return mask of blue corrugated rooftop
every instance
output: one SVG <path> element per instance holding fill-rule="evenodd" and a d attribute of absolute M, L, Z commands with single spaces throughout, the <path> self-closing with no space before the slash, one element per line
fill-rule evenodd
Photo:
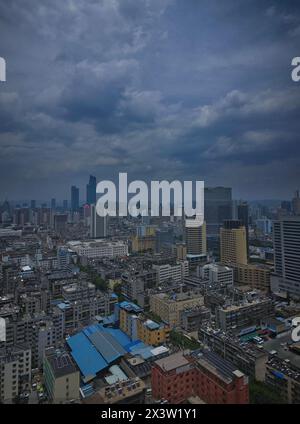
<path fill-rule="evenodd" d="M 86 328 L 75 335 L 68 338 L 67 342 L 71 350 L 71 354 L 78 366 L 83 376 L 83 381 L 87 382 L 95 378 L 96 374 L 105 369 L 116 360 L 126 354 L 133 345 L 130 339 L 125 333 L 118 329 L 106 327 L 100 324 L 95 324 Z"/>
<path fill-rule="evenodd" d="M 149 320 L 145 321 L 144 325 L 148 327 L 151 330 L 159 329 L 160 328 L 160 324 L 157 323 L 153 321 L 148 319 Z"/>
<path fill-rule="evenodd" d="M 117 341 L 121 346 L 127 350 L 126 347 L 127 345 L 131 343 L 131 341 L 129 337 L 122 331 L 119 329 L 117 329 L 109 327 L 103 327 L 103 325 L 99 324 L 97 324 L 99 327 L 101 331 L 111 334 Z"/>
<path fill-rule="evenodd" d="M 124 301 L 119 303 L 120 308 L 126 309 L 126 310 L 130 312 L 134 312 L 137 313 L 142 311 L 142 308 L 135 304 L 135 303 L 127 301 Z"/>
<path fill-rule="evenodd" d="M 85 335 L 83 332 L 79 332 L 79 333 L 69 338 L 68 338 L 67 342 L 71 349 L 71 354 L 78 366 L 80 370 L 84 377 L 84 381 L 88 381 L 95 378 L 96 374 L 107 367 L 108 364 L 103 357 L 97 350 Z"/>

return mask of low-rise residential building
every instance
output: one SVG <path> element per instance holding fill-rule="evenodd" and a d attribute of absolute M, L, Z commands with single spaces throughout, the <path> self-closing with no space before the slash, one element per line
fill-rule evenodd
<path fill-rule="evenodd" d="M 252 343 L 241 343 L 238 338 L 231 335 L 230 336 L 220 330 L 215 330 L 207 326 L 201 328 L 198 333 L 199 338 L 204 345 L 208 347 L 216 353 L 233 364 L 248 376 L 262 382 L 265 380 L 266 370 L 266 365 L 268 358 L 268 353 L 265 351 L 260 349 Z"/>
<path fill-rule="evenodd" d="M 64 321 L 64 317 L 60 309 L 54 308 L 50 315 L 43 313 L 31 315 L 25 315 L 21 317 L 14 315 L 5 318 L 6 322 L 6 346 L 12 346 L 22 344 L 28 344 L 31 350 L 31 359 L 33 367 L 42 367 L 43 359 L 45 349 L 50 346 L 56 346 L 63 340 L 65 328 Z"/>
<path fill-rule="evenodd" d="M 299 369 L 286 361 L 275 357 L 273 357 L 267 362 L 266 383 L 274 392 L 278 394 L 284 403 L 293 404 L 300 404 L 300 374 Z"/>
<path fill-rule="evenodd" d="M 83 241 L 72 241 L 68 242 L 69 248 L 74 251 L 80 256 L 93 259 L 106 257 L 109 258 L 114 258 L 120 256 L 127 256 L 128 252 L 128 246 L 126 242 L 122 241 L 109 241 L 98 239 L 97 240 Z"/>
<path fill-rule="evenodd" d="M 117 303 L 117 298 L 114 294 L 106 293 L 97 293 L 96 295 L 91 297 L 74 301 L 66 301 L 58 303 L 57 308 L 63 313 L 65 330 L 68 331 L 76 329 L 83 325 L 86 325 L 90 323 L 96 315 L 107 316 L 105 315 L 110 315 L 113 311 L 115 303 Z"/>
<path fill-rule="evenodd" d="M 144 404 L 145 402 L 146 384 L 138 377 L 133 377 L 122 381 L 102 387 L 99 391 L 92 396 L 86 399 L 83 403 L 90 404 Z"/>
<path fill-rule="evenodd" d="M 204 322 L 206 322 L 210 320 L 211 314 L 210 310 L 206 307 L 204 306 L 199 306 L 201 307 L 197 307 L 181 311 L 180 316 L 180 324 L 181 328 L 190 333 L 193 332 L 198 332 Z"/>
<path fill-rule="evenodd" d="M 170 403 L 175 404 L 185 403 L 187 399 L 193 396 L 197 396 L 206 403 L 215 404 L 245 404 L 249 403 L 249 399 L 248 378 L 233 365 L 216 354 L 209 351 L 200 351 L 195 354 L 190 355 L 179 352 L 154 362 L 151 378 L 152 392 L 154 399 L 166 400 Z"/>
<path fill-rule="evenodd" d="M 274 315 L 274 308 L 272 300 L 266 297 L 262 298 L 255 299 L 251 302 L 242 302 L 238 304 L 232 304 L 228 306 L 224 306 L 216 308 L 216 318 L 218 327 L 225 331 L 234 328 L 240 328 L 249 326 L 253 324 L 260 324 L 260 321 L 264 318 L 269 317 Z"/>
<path fill-rule="evenodd" d="M 220 265 L 220 264 L 213 263 L 211 264 L 207 264 L 203 266 L 198 266 L 197 271 L 198 276 L 205 280 L 208 280 L 211 284 L 228 285 L 232 285 L 233 283 L 233 270 L 231 267 L 227 266 Z"/>
<path fill-rule="evenodd" d="M 202 295 L 197 294 L 193 292 L 189 292 L 185 293 L 177 293 L 175 294 L 161 293 L 150 295 L 150 310 L 162 319 L 162 321 L 168 324 L 172 327 L 176 326 L 180 326 L 180 312 L 184 310 L 203 305 L 204 303 L 204 299 Z"/>
<path fill-rule="evenodd" d="M 240 284 L 247 285 L 254 289 L 258 289 L 266 292 L 270 291 L 271 270 L 270 266 L 262 264 L 231 264 L 234 271 L 234 281 Z"/>
<path fill-rule="evenodd" d="M 15 399 L 18 396 L 25 390 L 29 390 L 31 385 L 31 351 L 28 345 L 14 345 L 16 346 L 9 347 L 5 346 L 0 349 L 0 401 L 6 403 L 12 403 Z"/>
<path fill-rule="evenodd" d="M 68 353 L 63 349 L 55 349 L 51 348 L 46 351 L 44 359 L 43 376 L 44 374 L 44 383 L 51 402 L 55 404 L 64 403 L 71 401 L 75 401 L 79 399 L 79 393 L 80 375 L 69 353 Z"/>
<path fill-rule="evenodd" d="M 164 282 L 169 280 L 173 280 L 177 283 L 183 282 L 183 279 L 189 275 L 189 264 L 187 260 L 179 262 L 175 265 L 166 264 L 162 265 L 153 265 L 153 269 L 155 269 L 157 276 L 157 284 L 159 285 Z"/>
<path fill-rule="evenodd" d="M 81 282 L 68 284 L 62 287 L 62 297 L 67 301 L 73 301 L 90 298 L 95 296 L 96 294 L 96 290 L 95 285 L 89 282 L 85 281 L 79 281 Z"/>
<path fill-rule="evenodd" d="M 133 303 L 124 301 L 119 304 L 119 315 L 120 329 L 124 331 L 132 340 L 140 340 L 149 345 L 157 346 L 169 341 L 169 337 L 170 329 L 167 325 L 160 323 L 155 322 L 152 320 L 146 318 L 143 313 L 141 308 Z"/>

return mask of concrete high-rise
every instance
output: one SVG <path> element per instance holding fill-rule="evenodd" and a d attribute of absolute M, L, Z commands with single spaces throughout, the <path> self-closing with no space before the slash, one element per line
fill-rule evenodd
<path fill-rule="evenodd" d="M 249 256 L 249 210 L 248 203 L 246 202 L 240 202 L 237 207 L 237 209 L 238 221 L 239 219 L 244 227 L 245 225 L 246 232 L 247 252 L 247 256 Z"/>
<path fill-rule="evenodd" d="M 196 227 L 192 227 L 186 226 L 185 229 L 186 254 L 186 258 L 189 262 L 190 267 L 193 268 L 201 263 L 206 262 L 207 256 L 207 251 L 206 228 L 206 222 L 204 222 L 202 226 Z"/>
<path fill-rule="evenodd" d="M 225 220 L 223 226 L 220 230 L 220 251 L 221 263 L 226 265 L 233 264 L 247 264 L 247 242 L 246 229 L 240 220 Z"/>
<path fill-rule="evenodd" d="M 299 190 L 296 190 L 295 195 L 295 196 L 292 200 L 292 211 L 294 215 L 300 215 L 300 201 Z"/>
<path fill-rule="evenodd" d="M 96 207 L 93 203 L 91 206 L 90 227 L 90 237 L 93 238 L 103 238 L 107 237 L 107 224 L 108 216 L 104 217 L 102 217 L 97 214 Z"/>
<path fill-rule="evenodd" d="M 206 240 L 206 222 L 204 222 L 202 226 L 198 227 L 187 227 L 185 228 L 186 240 L 186 248 L 187 256 L 192 255 L 202 255 L 207 253 Z"/>
<path fill-rule="evenodd" d="M 92 204 L 96 204 L 96 184 L 97 186 L 96 177 L 91 175 L 90 174 L 89 181 L 89 182 L 86 187 L 86 200 L 87 204 L 91 205 Z"/>
<path fill-rule="evenodd" d="M 71 189 L 71 210 L 74 212 L 79 210 L 79 188 L 75 187 L 77 186 L 72 186 Z"/>
<path fill-rule="evenodd" d="M 204 194 L 204 200 L 205 218 L 207 226 L 207 236 L 219 236 L 219 230 L 224 220 L 232 219 L 232 189 L 228 187 L 216 187 L 212 188 L 208 187 L 205 187 Z"/>
<path fill-rule="evenodd" d="M 273 234 L 274 254 L 275 272 L 277 279 L 278 289 L 300 298 L 300 217 L 293 216 L 295 217 L 287 217 L 273 223 Z"/>

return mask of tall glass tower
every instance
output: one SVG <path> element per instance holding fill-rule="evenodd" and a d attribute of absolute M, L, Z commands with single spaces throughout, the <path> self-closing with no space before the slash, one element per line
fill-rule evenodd
<path fill-rule="evenodd" d="M 91 205 L 92 204 L 96 204 L 96 185 L 97 185 L 95 176 L 90 175 L 89 180 L 89 182 L 86 187 L 86 200 L 87 204 Z"/>

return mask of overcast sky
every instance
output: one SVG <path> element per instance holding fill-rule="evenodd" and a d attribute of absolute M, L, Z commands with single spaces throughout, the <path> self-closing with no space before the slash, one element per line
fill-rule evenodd
<path fill-rule="evenodd" d="M 7 83 L 0 82 L 0 199 L 29 199 L 70 198 L 70 185 L 75 184 L 81 188 L 81 198 L 85 197 L 85 186 L 91 173 L 102 179 L 114 180 L 119 172 L 128 172 L 129 179 L 159 179 L 204 180 L 206 185 L 227 185 L 233 187 L 234 197 L 247 199 L 290 198 L 300 182 L 300 84 L 291 80 L 291 59 L 300 55 L 300 1 L 240 0 L 0 0 L 0 55 L 7 61 Z"/>

